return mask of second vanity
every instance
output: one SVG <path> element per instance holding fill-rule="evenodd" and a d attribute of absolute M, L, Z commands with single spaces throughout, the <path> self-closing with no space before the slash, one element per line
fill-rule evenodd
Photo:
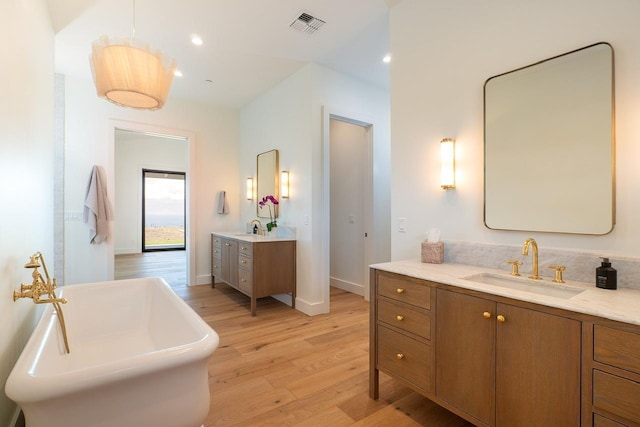
<path fill-rule="evenodd" d="M 263 297 L 280 294 L 291 294 L 292 308 L 295 308 L 296 288 L 296 239 L 237 233 L 225 233 L 219 232 L 211 234 L 211 271 L 213 287 L 217 278 L 251 298 L 251 315 L 256 316 L 256 300 Z"/>
<path fill-rule="evenodd" d="M 383 371 L 439 404 L 478 426 L 581 426 L 614 427 L 640 425 L 640 291 L 627 289 L 605 290 L 580 282 L 554 283 L 548 278 L 542 281 L 512 278 L 507 272 L 459 264 L 423 264 L 418 259 L 372 265 L 371 270 L 371 307 L 370 396 L 377 400 L 379 393 L 379 371 Z"/>

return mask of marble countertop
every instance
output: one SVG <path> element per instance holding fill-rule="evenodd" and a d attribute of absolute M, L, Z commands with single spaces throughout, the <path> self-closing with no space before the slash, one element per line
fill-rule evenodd
<path fill-rule="evenodd" d="M 498 274 L 510 278 L 508 271 L 461 264 L 446 263 L 442 264 L 433 264 L 423 263 L 418 259 L 374 264 L 371 268 L 450 285 L 472 290 L 567 310 L 632 324 L 640 325 L 640 290 L 620 288 L 616 290 L 598 289 L 594 284 L 572 281 L 567 281 L 563 284 L 552 283 L 552 277 L 544 277 L 542 284 L 546 286 L 552 286 L 576 288 L 584 288 L 583 292 L 569 298 L 561 298 L 472 281 L 463 278 L 482 273 L 489 273 Z"/>
<path fill-rule="evenodd" d="M 282 237 L 257 235 L 238 232 L 213 232 L 210 234 L 214 234 L 226 238 L 234 239 L 236 240 L 255 243 L 265 242 L 286 241 L 295 241 L 295 238 Z"/>

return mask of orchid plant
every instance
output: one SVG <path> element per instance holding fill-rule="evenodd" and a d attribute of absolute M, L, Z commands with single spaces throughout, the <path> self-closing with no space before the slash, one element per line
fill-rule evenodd
<path fill-rule="evenodd" d="M 279 201 L 272 195 L 267 195 L 261 199 L 258 204 L 261 208 L 268 207 L 269 211 L 270 222 L 266 224 L 267 230 L 270 232 L 272 229 L 277 227 L 277 223 L 273 215 L 271 208 L 271 204 L 275 205 L 274 206 L 274 213 L 275 211 L 275 206 L 279 204 Z"/>

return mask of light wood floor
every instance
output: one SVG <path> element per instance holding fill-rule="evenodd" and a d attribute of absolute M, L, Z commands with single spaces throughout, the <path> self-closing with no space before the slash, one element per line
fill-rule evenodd
<path fill-rule="evenodd" d="M 258 317 L 251 317 L 249 313 L 249 298 L 221 283 L 213 290 L 209 286 L 175 287 L 176 292 L 220 335 L 220 345 L 211 358 L 209 365 L 211 408 L 205 426 L 391 426 L 395 427 L 412 426 L 472 426 L 463 420 L 386 376 L 381 374 L 380 400 L 375 401 L 368 398 L 368 357 L 369 307 L 362 297 L 335 289 L 331 290 L 331 314 L 309 317 L 271 298 L 258 299 Z"/>
<path fill-rule="evenodd" d="M 187 284 L 186 269 L 186 251 L 181 251 L 168 251 L 146 252 L 134 254 L 124 254 L 115 256 L 114 270 L 114 276 L 116 280 L 123 279 L 145 277 L 163 277 L 171 287 L 183 287 Z"/>

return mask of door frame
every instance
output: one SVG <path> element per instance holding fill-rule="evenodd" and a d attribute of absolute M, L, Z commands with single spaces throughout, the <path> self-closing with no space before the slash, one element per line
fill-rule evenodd
<path fill-rule="evenodd" d="M 195 228 L 196 222 L 195 218 L 196 208 L 195 204 L 196 184 L 192 177 L 192 168 L 195 164 L 195 146 L 196 142 L 195 133 L 183 130 L 162 127 L 155 125 L 113 119 L 109 119 L 107 125 L 107 174 L 108 188 L 115 189 L 115 138 L 116 130 L 131 131 L 160 137 L 184 139 L 186 143 L 187 154 L 186 181 L 186 191 L 185 195 L 186 203 L 186 237 L 187 278 L 189 286 L 196 285 L 196 268 L 195 263 L 196 257 Z M 107 269 L 110 281 L 114 279 L 115 261 L 115 246 L 113 240 L 108 244 Z M 117 206 L 114 206 L 114 212 L 117 217 Z M 115 202 L 115 193 L 113 198 Z"/>
<path fill-rule="evenodd" d="M 330 120 L 338 120 L 367 128 L 367 141 L 366 154 L 367 158 L 365 164 L 364 213 L 363 224 L 368 237 L 364 237 L 364 264 L 362 272 L 364 283 L 364 299 L 369 300 L 369 265 L 373 263 L 374 243 L 377 236 L 373 226 L 373 211 L 374 207 L 373 192 L 373 136 L 375 119 L 365 115 L 352 112 L 347 112 L 333 107 L 323 106 L 323 134 L 322 199 L 322 219 L 322 261 L 321 272 L 323 291 L 323 299 L 329 312 L 330 306 L 330 232 L 331 228 L 330 219 L 330 143 L 331 139 L 330 130 Z"/>

